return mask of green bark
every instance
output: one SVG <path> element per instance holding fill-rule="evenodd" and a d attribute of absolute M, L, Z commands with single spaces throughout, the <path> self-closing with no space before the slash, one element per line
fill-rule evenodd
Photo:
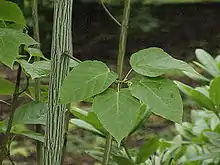
<path fill-rule="evenodd" d="M 65 121 L 67 109 L 67 105 L 59 104 L 59 99 L 61 85 L 68 72 L 69 64 L 69 57 L 64 55 L 67 51 L 71 57 L 72 55 L 72 32 L 71 34 L 72 28 L 72 10 L 73 0 L 55 0 L 54 5 L 54 18 L 53 33 L 51 55 L 51 69 L 49 89 L 48 112 L 47 116 L 45 137 L 44 156 L 43 165 L 60 165 L 62 160 L 63 148 L 65 136 Z"/>

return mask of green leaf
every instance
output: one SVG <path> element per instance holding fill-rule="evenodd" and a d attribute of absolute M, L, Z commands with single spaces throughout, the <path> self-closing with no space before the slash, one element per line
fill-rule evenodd
<path fill-rule="evenodd" d="M 217 77 L 216 77 L 211 81 L 210 86 L 210 96 L 214 104 L 218 107 L 220 107 L 220 76 L 219 76 Z"/>
<path fill-rule="evenodd" d="M 27 129 L 25 125 L 21 125 L 23 124 L 22 122 L 24 121 L 21 121 L 21 122 L 15 125 L 14 124 L 11 130 L 11 133 L 18 135 L 22 135 L 33 139 L 36 140 L 43 142 L 44 142 L 44 136 L 42 134 L 34 132 L 28 129 Z M 7 128 L 7 122 L 6 120 L 4 121 L 0 121 L 0 133 L 5 133 Z"/>
<path fill-rule="evenodd" d="M 219 70 L 220 72 L 220 55 L 218 55 L 215 59 L 216 62 Z"/>
<path fill-rule="evenodd" d="M 24 70 L 25 70 L 26 73 L 30 75 L 32 79 L 44 77 L 49 75 L 50 73 L 51 66 L 51 62 L 50 60 L 46 60 L 45 62 L 45 60 L 37 61 L 33 62 L 32 64 L 27 62 L 28 61 L 24 60 L 20 59 L 22 60 L 17 60 L 17 62 L 19 62 Z M 77 62 L 73 62 L 73 60 L 70 60 L 71 64 L 70 67 L 74 67 L 78 65 L 78 63 Z M 44 59 L 46 59 L 45 57 Z"/>
<path fill-rule="evenodd" d="M 145 76 L 151 77 L 155 77 L 160 76 L 166 73 L 171 70 L 179 70 L 186 74 L 188 76 L 192 78 L 198 78 L 203 80 L 207 80 L 205 78 L 197 72 L 189 65 L 183 61 L 175 59 L 161 49 L 159 48 L 153 47 L 147 49 L 141 50 L 133 54 L 132 55 L 130 61 L 131 66 L 134 71 Z"/>
<path fill-rule="evenodd" d="M 25 132 L 12 132 L 16 134 L 16 133 L 27 137 L 41 142 L 43 143 L 44 141 L 44 135 L 31 131 L 25 131 L 27 132 L 23 131 Z"/>
<path fill-rule="evenodd" d="M 194 88 L 195 90 L 201 93 L 207 97 L 210 98 L 209 95 L 209 87 L 207 86 L 201 86 L 203 87 L 198 87 Z"/>
<path fill-rule="evenodd" d="M 22 135 L 30 138 L 36 140 L 43 142 L 44 142 L 44 136 L 42 134 L 34 132 L 28 129 L 23 125 L 16 125 L 15 127 L 14 125 L 11 131 L 13 133 L 18 135 Z"/>
<path fill-rule="evenodd" d="M 87 130 L 95 133 L 103 136 L 103 135 L 100 131 L 95 128 L 90 124 L 82 120 L 78 119 L 71 119 L 70 122 L 71 123 L 79 127 Z"/>
<path fill-rule="evenodd" d="M 220 55 L 218 55 L 217 57 L 216 55 L 215 61 L 218 63 L 220 63 Z"/>
<path fill-rule="evenodd" d="M 31 56 L 36 57 L 40 57 L 46 60 L 49 60 L 46 58 L 45 57 L 40 49 L 34 48 L 25 48 L 25 49 Z"/>
<path fill-rule="evenodd" d="M 96 114 L 104 128 L 115 138 L 118 143 L 120 143 L 123 138 L 126 137 L 135 125 L 136 123 L 136 117 L 137 113 L 140 108 L 140 103 L 133 97 L 131 95 L 128 89 L 122 89 L 118 91 L 112 89 L 108 89 L 108 90 L 101 94 L 96 96 L 94 99 L 93 106 L 93 110 Z"/>
<path fill-rule="evenodd" d="M 0 28 L 0 61 L 4 64 L 12 68 L 17 56 L 19 55 L 19 48 L 21 44 L 23 44 L 27 46 L 38 44 L 38 43 L 26 34 L 21 32 L 22 31 L 12 29 L 4 28 Z"/>
<path fill-rule="evenodd" d="M 182 125 L 176 123 L 175 126 L 175 128 L 178 134 L 182 136 L 186 139 L 191 140 L 194 136 L 192 132 L 192 125 L 190 123 L 184 122 L 183 121 Z"/>
<path fill-rule="evenodd" d="M 220 147 L 220 134 L 216 132 L 206 131 L 203 132 L 203 137 L 204 135 L 207 139 L 208 138 L 209 141 L 214 145 L 218 147 Z"/>
<path fill-rule="evenodd" d="M 136 124 L 132 131 L 131 131 L 129 135 L 130 135 L 135 132 L 138 128 L 140 128 L 141 125 L 144 124 L 145 121 L 149 118 L 152 113 L 150 109 L 145 105 L 143 104 L 140 108 L 140 109 L 137 115 Z"/>
<path fill-rule="evenodd" d="M 96 160 L 99 160 L 97 161 L 102 162 L 103 157 L 104 153 L 102 149 L 101 151 L 96 149 L 97 150 L 87 150 L 84 152 Z M 111 163 L 111 160 L 110 161 Z"/>
<path fill-rule="evenodd" d="M 111 72 L 109 68 L 103 63 L 99 61 L 86 61 L 79 64 L 74 68 L 72 70 L 67 76 L 64 81 L 61 90 L 61 94 L 60 99 L 61 103 L 68 103 L 80 101 L 87 99 L 104 91 L 116 80 L 117 76 L 114 72 Z"/>
<path fill-rule="evenodd" d="M 175 81 L 175 82 L 180 90 L 185 94 L 189 96 L 194 99 L 197 103 L 201 105 L 201 106 L 210 110 L 214 110 L 215 108 L 213 103 L 211 99 L 199 91 L 199 89 L 194 89 L 189 86 L 187 86 L 187 85 L 177 81 Z"/>
<path fill-rule="evenodd" d="M 0 88 L 0 95 L 9 95 L 13 94 L 14 90 L 14 84 L 11 82 L 7 80 L 0 77 L 0 85 L 1 83 Z"/>
<path fill-rule="evenodd" d="M 219 149 L 218 151 L 214 151 L 200 156 L 195 156 L 188 160 L 191 161 L 201 160 L 214 159 L 219 158 L 220 153 Z"/>
<path fill-rule="evenodd" d="M 184 156 L 185 152 L 187 148 L 187 146 L 182 146 L 181 148 L 177 149 L 176 153 L 175 151 L 175 156 L 174 160 L 178 160 L 179 159 L 183 156 Z"/>
<path fill-rule="evenodd" d="M 2 133 L 6 131 L 7 127 L 7 121 L 5 119 L 4 121 L 0 121 L 0 133 Z M 1 143 L 0 142 L 0 144 L 1 144 Z"/>
<path fill-rule="evenodd" d="M 119 165 L 134 165 L 134 163 L 129 159 L 122 156 L 113 156 L 113 160 Z"/>
<path fill-rule="evenodd" d="M 22 68 L 26 71 L 25 72 L 30 75 L 32 79 L 48 76 L 50 72 L 50 61 L 36 61 L 33 63 L 32 64 L 27 62 L 26 60 L 16 60 L 21 64 Z"/>
<path fill-rule="evenodd" d="M 75 116 L 82 120 L 91 125 L 95 128 L 101 132 L 103 133 L 101 134 L 106 134 L 107 132 L 103 127 L 100 122 L 95 113 L 90 111 L 90 112 L 85 111 L 81 109 L 74 107 L 73 106 L 70 110 L 71 113 Z"/>
<path fill-rule="evenodd" d="M 213 57 L 207 52 L 201 49 L 196 49 L 195 54 L 196 52 L 196 56 L 200 63 L 203 64 L 203 65 L 206 69 L 207 72 L 211 74 L 211 75 L 215 77 L 216 76 L 220 74 L 220 72 L 218 68 L 217 64 Z"/>
<path fill-rule="evenodd" d="M 141 164 L 139 163 L 144 163 L 155 151 L 156 153 L 156 151 L 159 146 L 159 141 L 157 137 L 155 136 L 156 137 L 152 137 L 148 139 L 147 140 L 140 148 L 137 155 L 136 159 L 136 163 Z"/>
<path fill-rule="evenodd" d="M 132 85 L 130 86 L 130 90 L 132 94 L 132 95 L 144 102 L 148 106 L 151 111 L 157 115 L 162 116 L 162 117 L 175 122 L 180 123 L 182 122 L 183 110 L 182 100 L 177 87 L 172 81 L 164 78 L 149 78 L 141 76 L 132 79 Z"/>
<path fill-rule="evenodd" d="M 36 102 L 30 102 L 28 103 L 23 105 L 16 109 L 13 120 L 13 125 L 22 124 L 45 124 L 46 120 L 46 117 L 47 107 L 46 103 Z"/>
<path fill-rule="evenodd" d="M 24 27 L 26 23 L 25 20 L 24 16 L 22 12 L 16 3 L 14 3 L 7 1 L 0 1 L 0 20 L 13 22 L 17 24 L 21 25 L 21 27 Z"/>

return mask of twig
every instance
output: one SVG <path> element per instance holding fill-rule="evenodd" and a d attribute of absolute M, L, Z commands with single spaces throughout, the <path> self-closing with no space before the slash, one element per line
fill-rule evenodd
<path fill-rule="evenodd" d="M 18 64 L 18 68 L 17 73 L 16 83 L 14 91 L 12 98 L 11 108 L 9 120 L 8 121 L 6 130 L 5 135 L 5 145 L 7 145 L 7 154 L 6 154 L 8 158 L 11 162 L 12 165 L 14 165 L 14 164 L 10 156 L 10 133 L 12 128 L 12 124 L 13 120 L 16 107 L 16 102 L 19 96 L 19 89 L 21 77 L 21 72 L 22 68 L 21 68 L 20 64 Z M 3 163 L 1 162 L 0 162 L 1 165 Z"/>
<path fill-rule="evenodd" d="M 12 123 L 14 115 L 15 110 L 16 108 L 16 104 L 15 106 L 18 97 L 19 95 L 18 96 L 19 92 L 19 89 L 21 77 L 21 69 L 22 71 L 20 64 L 17 65 L 19 65 L 18 67 L 17 74 L 16 83 L 14 91 L 12 98 L 11 109 L 10 114 L 11 112 L 7 126 L 6 132 L 7 142 L 8 142 L 10 132 L 12 127 Z"/>
<path fill-rule="evenodd" d="M 120 22 L 115 18 L 107 8 L 104 3 L 103 0 L 101 0 L 102 7 L 103 7 L 106 12 L 110 17 L 117 25 L 122 26 Z"/>
<path fill-rule="evenodd" d="M 0 100 L 0 102 L 4 103 L 5 104 L 10 106 L 11 104 L 3 100 Z"/>
<path fill-rule="evenodd" d="M 125 77 L 122 81 L 123 82 L 125 82 L 130 74 L 131 74 L 132 70 L 131 68 L 128 73 L 127 73 Z"/>
<path fill-rule="evenodd" d="M 19 96 L 27 90 L 29 86 L 29 79 L 31 78 L 26 75 L 26 85 L 24 89 L 18 93 L 18 97 Z"/>
<path fill-rule="evenodd" d="M 82 61 L 72 56 L 71 56 L 66 52 L 65 51 L 64 55 L 73 60 L 79 63 L 83 62 Z"/>

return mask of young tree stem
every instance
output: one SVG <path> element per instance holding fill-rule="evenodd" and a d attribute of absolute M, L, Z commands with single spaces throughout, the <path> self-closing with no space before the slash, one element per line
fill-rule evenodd
<path fill-rule="evenodd" d="M 33 37 L 36 41 L 40 43 L 39 29 L 39 25 L 38 8 L 38 0 L 33 0 L 32 5 L 32 12 L 33 28 Z M 41 142 L 39 141 L 37 141 L 36 144 L 36 148 L 37 158 L 36 163 L 37 161 L 37 165 L 41 165 L 42 157 L 42 150 L 43 146 Z M 35 101 L 40 101 L 40 93 L 41 95 L 40 86 L 40 79 L 36 77 L 34 86 L 35 92 Z M 37 124 L 36 127 L 36 132 L 38 133 L 42 133 L 42 126 L 39 124 Z M 35 61 L 40 61 L 40 57 L 35 57 Z M 40 49 L 40 46 L 37 47 Z"/>
<path fill-rule="evenodd" d="M 54 15 L 53 32 L 51 54 L 51 67 L 49 88 L 48 109 L 45 131 L 44 153 L 43 158 L 43 165 L 61 165 L 63 152 L 63 148 L 65 140 L 66 128 L 66 119 L 67 105 L 60 104 L 59 99 L 61 86 L 65 77 L 66 77 L 69 71 L 69 60 L 68 56 L 63 55 L 67 52 L 71 57 L 72 53 L 72 10 L 73 0 L 54 0 Z"/>
<path fill-rule="evenodd" d="M 123 79 L 123 73 L 124 57 L 126 50 L 127 37 L 128 29 L 128 24 L 130 15 L 131 1 L 132 0 L 125 0 L 124 3 L 123 19 L 122 22 L 121 27 L 121 31 L 119 41 L 119 48 L 117 62 L 117 72 L 119 76 L 119 80 L 122 81 Z M 107 165 L 109 164 L 109 160 L 112 146 L 112 137 L 110 134 L 107 136 L 105 150 L 103 161 L 103 165 Z M 119 88 L 120 90 L 120 86 L 119 84 Z"/>
<path fill-rule="evenodd" d="M 8 121 L 6 130 L 5 135 L 3 141 L 4 139 L 4 144 L 1 144 L 5 146 L 1 146 L 2 149 L 2 151 L 4 155 L 0 161 L 0 165 L 2 165 L 2 161 L 6 158 L 8 158 L 11 162 L 11 164 L 14 164 L 10 156 L 10 142 L 11 144 L 10 139 L 11 141 L 10 137 L 10 133 L 12 128 L 12 124 L 14 116 L 14 115 L 16 108 L 16 102 L 19 96 L 19 92 L 21 77 L 21 73 L 22 69 L 20 65 L 19 63 L 18 66 L 16 82 L 12 98 L 10 113 L 9 119 Z"/>
<path fill-rule="evenodd" d="M 123 78 L 123 73 L 124 57 L 126 51 L 127 41 L 128 26 L 130 14 L 131 2 L 131 0 L 125 0 L 124 6 L 124 10 L 122 23 L 120 36 L 119 41 L 119 47 L 117 63 L 117 72 L 119 76 L 119 80 L 122 80 Z"/>

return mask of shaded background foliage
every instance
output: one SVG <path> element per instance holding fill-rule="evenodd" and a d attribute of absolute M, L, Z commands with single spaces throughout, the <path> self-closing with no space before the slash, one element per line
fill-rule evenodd
<path fill-rule="evenodd" d="M 219 42 L 220 40 L 219 23 L 218 19 L 220 15 L 220 5 L 217 1 L 210 3 L 188 3 L 177 3 L 179 2 L 169 4 L 153 3 L 149 1 L 140 1 L 136 0 L 132 7 L 130 27 L 128 41 L 128 55 L 137 50 L 152 46 L 157 46 L 162 48 L 175 57 L 188 60 L 192 60 L 194 57 L 194 49 L 200 47 L 209 51 L 210 53 L 219 54 Z M 74 56 L 75 56 L 82 60 L 87 59 L 97 59 L 107 61 L 115 61 L 118 43 L 119 27 L 113 20 L 111 20 L 102 7 L 96 0 L 76 0 L 74 6 L 74 27 L 73 32 Z M 53 19 L 52 16 L 53 12 L 52 5 L 52 1 L 39 1 L 40 25 L 41 43 L 44 53 L 49 57 L 50 50 L 52 23 Z M 121 17 L 122 4 L 107 0 L 109 9 L 119 21 Z M 30 1 L 25 1 L 26 10 L 25 14 L 29 20 L 29 24 L 31 27 L 30 8 Z M 150 4 L 142 4 L 146 2 Z"/>

